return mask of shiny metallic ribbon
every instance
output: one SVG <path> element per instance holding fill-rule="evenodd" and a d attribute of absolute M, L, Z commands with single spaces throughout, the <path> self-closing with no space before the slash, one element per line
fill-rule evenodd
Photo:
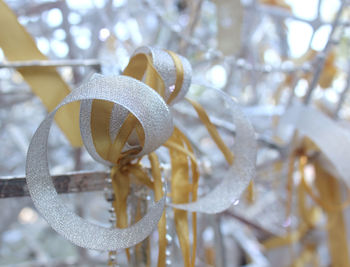
<path fill-rule="evenodd" d="M 58 109 L 66 104 L 77 101 L 96 99 L 109 101 L 124 107 L 137 117 L 143 125 L 147 143 L 150 137 L 153 144 L 168 138 L 172 128 L 172 120 L 170 111 L 161 97 L 153 90 L 141 82 L 126 76 L 115 76 L 111 77 L 104 77 L 103 80 L 95 79 L 72 91 L 41 124 L 34 135 L 29 147 L 26 165 L 26 177 L 29 191 L 36 207 L 51 226 L 56 231 L 78 246 L 100 250 L 115 250 L 132 246 L 140 242 L 148 236 L 156 226 L 163 212 L 165 201 L 165 197 L 155 204 L 140 221 L 128 228 L 122 229 L 111 229 L 98 226 L 90 223 L 75 214 L 64 205 L 58 196 L 49 173 L 47 154 L 47 145 L 49 132 L 54 116 Z M 162 133 L 162 138 L 158 138 L 159 133 Z M 147 102 L 143 101 L 147 95 Z M 153 112 L 155 108 L 158 112 Z"/>
<path fill-rule="evenodd" d="M 12 61 L 43 60 L 49 59 L 39 51 L 33 38 L 18 21 L 16 16 L 4 1 L 0 0 L 0 46 L 7 60 Z M 30 86 L 33 93 L 40 98 L 43 104 L 50 113 L 71 91 L 68 85 L 59 74 L 54 67 L 41 66 L 39 67 L 22 67 L 16 69 L 21 75 L 27 84 Z M 78 121 L 79 123 L 79 103 L 73 103 L 60 110 L 55 119 L 56 122 L 73 147 L 78 147 L 82 146 L 82 141 L 79 132 Z"/>
<path fill-rule="evenodd" d="M 229 208 L 241 195 L 255 175 L 255 171 L 256 155 L 257 151 L 254 130 L 252 126 L 246 117 L 240 109 L 239 105 L 230 97 L 220 90 L 211 88 L 218 96 L 222 97 L 229 106 L 230 110 L 232 113 L 232 122 L 236 128 L 235 142 L 233 148 L 234 159 L 221 182 L 207 194 L 194 202 L 186 204 L 171 204 L 173 207 L 193 212 L 198 212 L 212 214 L 221 212 Z"/>
<path fill-rule="evenodd" d="M 96 150 L 91 132 L 91 106 L 93 100 L 105 100 L 114 104 L 110 118 L 109 134 L 112 141 L 116 136 L 129 112 L 136 117 L 142 127 L 144 134 L 144 143 L 141 151 L 132 156 L 137 158 L 152 152 L 168 140 L 173 131 L 172 116 L 168 106 L 164 100 L 168 101 L 171 96 L 177 75 L 172 54 L 158 49 L 144 47 L 135 51 L 135 56 L 144 53 L 152 58 L 154 68 L 164 81 L 165 86 L 164 99 L 154 90 L 142 82 L 127 76 L 107 76 L 96 75 L 87 83 L 72 91 L 41 124 L 37 130 L 30 144 L 27 157 L 26 172 L 29 191 L 37 208 L 52 227 L 58 232 L 77 245 L 88 248 L 100 250 L 113 250 L 132 246 L 140 242 L 149 235 L 156 226 L 163 212 L 166 197 L 160 199 L 139 222 L 127 228 L 121 229 L 109 229 L 91 224 L 74 214 L 60 201 L 51 179 L 48 166 L 47 151 L 47 141 L 51 124 L 57 110 L 66 104 L 77 101 L 81 101 L 80 128 L 84 143 L 92 157 L 103 164 L 109 166 L 114 164 L 106 158 L 102 158 Z M 194 212 L 217 213 L 229 208 L 234 201 L 239 198 L 254 176 L 256 152 L 256 146 L 253 128 L 240 110 L 238 105 L 229 96 L 218 90 L 214 90 L 219 96 L 224 98 L 230 107 L 236 130 L 235 144 L 233 149 L 234 159 L 225 177 L 213 190 L 193 203 L 181 204 L 170 204 L 173 208 Z M 191 79 L 191 68 L 187 60 L 179 56 L 183 70 L 183 79 L 181 89 L 172 100 L 172 104 L 182 99 L 188 90 Z M 133 144 L 126 144 L 125 149 L 129 149 Z"/>

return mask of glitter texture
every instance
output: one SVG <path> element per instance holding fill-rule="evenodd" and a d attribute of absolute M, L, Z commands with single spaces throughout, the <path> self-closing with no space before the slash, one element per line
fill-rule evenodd
<path fill-rule="evenodd" d="M 96 76 L 88 83 L 72 91 L 53 112 L 49 114 L 36 131 L 29 146 L 26 164 L 26 177 L 29 191 L 36 207 L 52 228 L 75 244 L 82 247 L 99 250 L 114 250 L 133 246 L 146 238 L 156 226 L 163 212 L 165 201 L 165 197 L 158 201 L 140 221 L 126 229 L 111 229 L 92 224 L 73 213 L 59 198 L 52 181 L 49 171 L 47 153 L 47 141 L 54 116 L 58 109 L 67 104 L 76 101 L 90 101 L 94 99 L 99 99 L 113 102 L 126 108 L 138 118 L 145 131 L 145 146 L 139 155 L 151 152 L 168 139 L 173 130 L 172 119 L 169 109 L 161 97 L 153 90 L 144 84 L 134 79 L 124 76 L 108 77 Z M 90 129 L 90 125 L 87 129 L 82 129 L 82 133 Z M 88 127 L 85 123 L 81 127 Z"/>
<path fill-rule="evenodd" d="M 232 205 L 234 201 L 238 199 L 247 187 L 251 179 L 255 176 L 256 149 L 256 142 L 253 128 L 248 120 L 240 109 L 238 104 L 221 91 L 216 89 L 209 89 L 206 90 L 212 90 L 225 100 L 230 107 L 233 115 L 232 117 L 236 130 L 235 143 L 233 149 L 234 156 L 234 161 L 232 165 L 221 182 L 210 192 L 196 201 L 188 204 L 171 204 L 173 207 L 193 212 L 198 212 L 211 214 L 221 212 L 227 209 Z"/>
<path fill-rule="evenodd" d="M 95 77 L 83 86 L 84 90 L 98 90 L 105 89 L 109 92 L 114 94 L 114 103 L 118 106 L 132 113 L 139 121 L 143 128 L 145 135 L 145 142 L 142 150 L 134 157 L 139 157 L 150 153 L 163 144 L 171 135 L 173 131 L 172 116 L 167 105 L 158 93 L 145 84 L 137 80 L 127 76 L 114 76 L 104 77 L 99 75 Z M 80 119 L 81 133 L 84 144 L 91 155 L 95 160 L 107 165 L 110 164 L 103 159 L 97 153 L 92 140 L 90 119 L 91 109 L 91 103 L 84 99 L 81 106 L 81 115 Z M 114 119 L 112 123 L 114 132 L 111 133 L 112 137 L 115 137 L 125 118 L 125 112 L 122 112 L 120 118 L 117 114 L 111 115 Z M 119 111 L 121 108 L 114 108 L 113 111 Z M 103 99 L 96 97 L 94 99 Z"/>

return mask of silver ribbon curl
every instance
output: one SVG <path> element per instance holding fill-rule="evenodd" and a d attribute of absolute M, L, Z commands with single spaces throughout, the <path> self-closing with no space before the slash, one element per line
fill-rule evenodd
<path fill-rule="evenodd" d="M 233 123 L 236 127 L 237 131 L 233 151 L 235 158 L 233 165 L 229 169 L 225 177 L 213 190 L 203 197 L 199 198 L 196 202 L 185 204 L 169 204 L 172 206 L 179 209 L 195 212 L 209 213 L 209 214 L 222 212 L 231 206 L 233 202 L 237 200 L 248 185 L 251 179 L 255 176 L 256 146 L 254 131 L 248 120 L 240 110 L 239 105 L 234 102 L 228 95 L 219 90 L 212 89 L 229 104 L 232 112 Z M 165 51 L 160 49 L 149 47 L 141 47 L 135 51 L 134 55 L 142 53 L 151 55 L 153 62 L 155 68 L 161 76 L 165 84 L 165 100 L 172 94 L 170 88 L 176 83 L 176 69 L 173 61 L 170 55 Z M 111 164 L 99 156 L 93 144 L 90 127 L 91 102 L 84 101 L 81 106 L 81 114 L 88 114 L 81 117 L 81 131 L 84 143 L 91 155 L 98 161 L 105 164 Z M 115 105 L 112 112 L 110 126 L 110 136 L 113 141 L 121 127 L 128 113 L 122 106 Z M 191 82 L 192 70 L 188 60 L 179 55 L 184 71 L 184 78 L 181 90 L 172 103 L 177 102 L 182 100 L 188 91 Z M 127 143 L 125 148 L 129 149 L 133 147 Z M 140 152 L 140 155 L 148 154 Z"/>
<path fill-rule="evenodd" d="M 28 150 L 26 169 L 27 182 L 29 191 L 36 207 L 52 227 L 59 233 L 78 246 L 99 250 L 113 250 L 130 247 L 140 242 L 148 236 L 157 225 L 165 207 L 165 196 L 153 206 L 145 216 L 137 223 L 127 228 L 121 229 L 111 229 L 92 224 L 84 220 L 69 210 L 60 200 L 51 179 L 48 166 L 47 151 L 47 144 L 49 132 L 54 116 L 58 109 L 67 104 L 76 101 L 81 101 L 80 120 L 80 129 L 84 144 L 92 157 L 97 161 L 108 166 L 113 165 L 98 154 L 93 143 L 91 132 L 91 106 L 94 99 L 106 100 L 114 103 L 110 121 L 110 139 L 114 140 L 129 111 L 138 119 L 142 126 L 145 134 L 145 141 L 143 149 L 136 157 L 148 154 L 163 144 L 171 135 L 173 131 L 172 117 L 169 108 L 159 94 L 143 83 L 128 76 L 107 77 L 100 75 L 95 75 L 88 83 L 72 91 L 61 103 L 41 124 L 34 135 Z M 253 128 L 240 110 L 238 105 L 226 94 L 219 90 L 211 89 L 226 100 L 231 109 L 236 130 L 235 144 L 233 149 L 235 160 L 221 183 L 206 195 L 195 202 L 186 204 L 169 204 L 176 208 L 193 212 L 218 213 L 230 207 L 234 201 L 238 199 L 255 174 L 256 146 Z M 165 51 L 148 47 L 144 47 L 137 50 L 135 54 L 146 53 L 151 55 L 154 66 L 163 79 L 166 87 L 165 100 L 169 97 L 176 80 L 176 69 L 173 61 L 169 54 Z M 184 71 L 184 78 L 181 90 L 173 102 L 180 101 L 188 91 L 191 81 L 192 71 L 189 62 L 179 55 Z M 124 149 L 128 149 L 135 145 L 131 136 Z"/>
<path fill-rule="evenodd" d="M 146 47 L 141 47 L 135 51 L 134 55 L 141 54 L 147 54 L 151 55 L 153 61 L 153 65 L 163 80 L 165 85 L 165 100 L 169 98 L 171 91 L 176 81 L 176 68 L 172 58 L 166 51 L 160 49 L 144 46 Z M 84 100 L 81 104 L 80 119 L 81 133 L 84 144 L 91 156 L 97 161 L 105 165 L 113 165 L 113 163 L 109 162 L 101 157 L 97 152 L 92 139 L 90 122 L 91 120 L 91 114 L 92 100 Z M 129 112 L 123 106 L 114 104 L 110 120 L 110 139 L 114 141 Z M 183 99 L 189 89 L 190 84 L 191 84 L 192 70 L 191 66 L 187 59 L 178 55 L 183 66 L 184 76 L 182 86 L 179 93 L 172 102 L 172 104 Z M 141 152 L 134 157 L 139 157 L 148 154 L 155 149 L 153 147 L 158 147 L 165 142 L 164 137 L 157 140 L 149 140 L 147 144 L 145 139 L 145 144 Z M 123 149 L 123 151 L 138 147 L 138 139 L 134 131 L 129 138 Z M 96 83 L 103 82 L 103 76 L 96 73 L 93 79 Z M 153 142 L 157 142 L 155 146 L 151 146 L 149 150 L 149 143 Z M 168 132 L 166 133 L 161 133 L 160 137 L 168 136 Z M 172 131 L 173 128 L 168 129 Z"/>
<path fill-rule="evenodd" d="M 146 85 L 132 78 L 125 76 L 109 77 L 98 80 L 94 79 L 88 83 L 72 91 L 41 124 L 32 138 L 28 151 L 26 165 L 26 176 L 28 189 L 36 207 L 52 228 L 75 244 L 82 247 L 99 250 L 115 250 L 132 246 L 144 240 L 153 230 L 162 215 L 165 203 L 165 197 L 158 201 L 140 221 L 126 229 L 111 229 L 92 224 L 73 213 L 59 198 L 52 181 L 49 171 L 47 155 L 47 145 L 49 133 L 55 114 L 59 108 L 71 102 L 97 99 L 109 101 L 121 106 L 130 111 L 140 122 L 144 128 L 145 136 L 145 143 L 149 143 L 148 147 L 153 148 L 164 139 L 168 139 L 172 132 L 172 117 L 167 105 L 155 91 Z M 160 131 L 163 135 L 157 141 Z"/>
<path fill-rule="evenodd" d="M 207 90 L 213 90 L 226 101 L 230 108 L 232 113 L 232 122 L 235 126 L 236 132 L 233 150 L 234 156 L 234 161 L 228 170 L 222 181 L 210 192 L 196 201 L 188 204 L 171 204 L 172 207 L 193 212 L 198 212 L 210 214 L 213 214 L 221 212 L 229 208 L 241 195 L 255 175 L 255 168 L 257 148 L 254 131 L 253 127 L 240 109 L 238 104 L 229 96 L 220 90 L 212 88 L 207 88 Z"/>
<path fill-rule="evenodd" d="M 150 54 L 152 58 L 154 67 L 158 72 L 162 78 L 164 82 L 165 86 L 165 101 L 169 98 L 176 81 L 176 69 L 173 60 L 169 54 L 164 50 L 147 46 L 145 46 L 137 49 L 134 53 L 134 55 L 141 54 Z M 183 67 L 184 75 L 182 86 L 179 93 L 172 102 L 171 104 L 175 103 L 182 100 L 188 92 L 191 83 L 192 75 L 192 68 L 188 60 L 180 55 L 177 55 L 181 62 Z"/>

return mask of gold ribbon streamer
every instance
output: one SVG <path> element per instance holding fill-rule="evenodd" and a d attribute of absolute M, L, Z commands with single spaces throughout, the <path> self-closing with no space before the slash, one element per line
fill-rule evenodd
<path fill-rule="evenodd" d="M 347 232 L 343 212 L 342 210 L 325 210 L 327 215 L 328 220 L 327 224 L 328 232 L 328 245 L 331 258 L 332 262 L 332 266 L 346 267 L 350 266 L 348 245 L 347 238 Z M 318 190 L 322 199 L 326 201 L 331 205 L 339 206 L 341 203 L 341 193 L 339 185 L 337 179 L 332 176 L 318 163 L 315 165 L 316 175 L 316 179 L 315 183 Z"/>
<path fill-rule="evenodd" d="M 161 183 L 159 170 L 159 163 L 155 155 L 149 157 L 151 164 L 154 183 L 151 183 L 146 174 L 142 172 L 140 167 L 130 167 L 129 160 L 126 155 L 130 153 L 135 153 L 135 151 L 128 151 L 122 153 L 123 148 L 135 128 L 141 148 L 144 142 L 144 134 L 141 127 L 138 128 L 139 122 L 130 112 L 113 142 L 110 138 L 109 129 L 110 118 L 114 104 L 100 100 L 94 100 L 92 104 L 91 119 L 91 130 L 93 140 L 96 150 L 102 158 L 119 164 L 118 165 L 126 167 L 129 174 L 133 174 L 139 182 L 154 189 L 157 199 L 161 193 Z M 152 60 L 149 55 L 141 54 L 136 54 L 130 61 L 123 74 L 139 80 L 145 79 L 145 83 L 151 87 L 163 97 L 165 94 L 165 88 L 164 83 L 160 76 L 152 64 Z M 166 246 L 165 233 L 165 219 L 164 214 L 158 225 L 159 233 L 159 251 L 158 266 L 165 266 L 165 250 Z M 177 73 L 175 88 L 167 102 L 169 103 L 174 99 L 181 89 L 183 78 L 183 69 L 181 61 L 176 54 L 169 52 L 176 65 Z M 186 149 L 175 142 L 167 142 L 170 152 L 178 151 L 187 162 L 187 154 L 191 157 L 192 162 L 196 161 L 193 153 Z M 183 214 L 187 212 L 180 211 L 175 215 L 175 220 L 182 225 L 188 225 Z M 189 259 L 189 239 L 185 243 L 180 241 L 184 254 L 184 258 Z M 117 217 L 122 217 L 124 222 L 126 214 L 125 210 L 116 209 Z M 115 188 L 115 195 L 125 194 L 126 190 Z M 194 225 L 194 229 L 196 229 L 195 219 L 193 219 Z M 123 198 L 122 205 L 127 204 Z M 178 232 L 182 237 L 184 232 Z M 176 199 L 176 192 L 172 194 Z M 189 238 L 189 232 L 187 231 L 187 238 Z M 181 217 L 176 215 L 181 213 Z M 194 256 L 192 261 L 194 262 Z"/>
<path fill-rule="evenodd" d="M 197 200 L 198 185 L 199 179 L 199 172 L 197 163 L 196 159 L 190 158 L 191 165 L 192 181 L 192 200 L 193 202 Z M 193 236 L 192 253 L 192 257 L 191 266 L 195 266 L 196 251 L 197 243 L 197 216 L 196 212 L 192 212 L 192 232 Z M 180 131 L 179 130 L 179 135 L 180 135 L 186 147 L 189 151 L 189 152 L 193 154 L 193 150 L 189 141 L 184 134 Z"/>
<path fill-rule="evenodd" d="M 319 220 L 319 208 L 316 206 L 307 208 L 306 204 L 306 197 L 308 196 L 320 207 L 324 210 L 327 216 L 328 245 L 332 266 L 349 267 L 350 263 L 348 252 L 347 232 L 343 212 L 344 208 L 348 205 L 349 199 L 342 203 L 342 194 L 337 179 L 331 175 L 321 166 L 319 161 L 312 161 L 315 171 L 315 185 L 319 194 L 314 193 L 312 188 L 306 180 L 305 173 L 305 168 L 308 163 L 308 157 L 306 152 L 310 147 L 310 140 L 303 140 L 303 147 L 293 152 L 289 164 L 288 190 L 291 192 L 293 183 L 293 176 L 295 159 L 298 159 L 299 164 L 300 182 L 297 189 L 298 197 L 298 207 L 300 218 L 300 223 L 298 229 L 289 233 L 285 236 L 272 238 L 267 240 L 263 244 L 266 249 L 270 249 L 286 245 L 290 245 L 301 240 L 301 238 L 311 230 L 315 228 L 316 224 Z M 304 266 L 309 262 L 313 262 L 316 267 L 318 264 L 318 259 L 317 255 L 316 244 L 303 244 L 304 247 L 298 258 L 297 257 L 291 266 Z M 311 143 L 312 151 L 318 151 L 317 147 Z"/>
<path fill-rule="evenodd" d="M 120 228 L 124 228 L 128 227 L 127 204 L 127 199 L 129 192 L 130 179 L 129 179 L 128 173 L 124 173 L 127 172 L 129 171 L 127 170 L 122 171 L 116 166 L 111 169 L 111 173 L 112 185 L 115 197 L 113 204 L 117 218 L 116 227 Z M 129 249 L 126 249 L 127 258 L 130 260 L 130 256 Z"/>
<path fill-rule="evenodd" d="M 220 136 L 216 128 L 211 122 L 208 116 L 202 106 L 198 103 L 192 100 L 186 98 L 186 99 L 194 108 L 198 115 L 200 119 L 207 129 L 210 135 L 218 147 L 220 149 L 229 165 L 232 165 L 234 158 L 234 156 L 230 149 L 228 148 Z"/>
<path fill-rule="evenodd" d="M 163 194 L 161 176 L 161 172 L 159 166 L 159 161 L 157 156 L 154 152 L 149 155 L 149 160 L 151 164 L 151 168 L 152 176 L 154 180 L 154 184 L 155 200 L 157 201 L 162 198 Z M 159 245 L 158 260 L 158 267 L 162 267 L 166 265 L 166 254 L 165 256 L 167 242 L 166 239 L 166 223 L 165 210 L 158 224 Z"/>
<path fill-rule="evenodd" d="M 253 204 L 255 200 L 254 188 L 254 184 L 253 180 L 251 180 L 246 191 L 246 197 L 247 201 L 249 204 Z"/>
<path fill-rule="evenodd" d="M 189 181 L 189 173 L 188 160 L 186 155 L 178 150 L 170 149 L 169 151 L 171 162 L 171 190 L 172 202 L 176 204 L 188 203 L 190 199 L 189 196 L 190 192 L 188 189 Z M 174 215 L 175 227 L 182 251 L 184 263 L 184 266 L 187 267 L 191 266 L 190 246 L 188 220 L 187 215 L 187 211 L 176 209 L 174 209 Z M 185 146 L 182 139 L 179 135 L 179 130 L 175 128 L 174 133 L 170 139 L 173 143 L 174 142 L 183 147 Z"/>
<path fill-rule="evenodd" d="M 300 254 L 298 258 L 292 263 L 291 267 L 299 267 L 310 266 L 306 264 L 309 263 L 310 263 L 315 267 L 319 266 L 318 262 L 317 251 L 317 246 L 314 244 L 307 244 L 305 248 Z"/>
<path fill-rule="evenodd" d="M 117 226 L 122 227 L 127 226 L 126 202 L 129 191 L 129 182 L 138 182 L 154 190 L 156 200 L 161 198 L 163 194 L 159 161 L 155 153 L 147 155 L 151 165 L 152 182 L 139 163 L 131 164 L 131 159 L 128 155 L 139 152 L 144 144 L 144 132 L 138 120 L 129 112 L 115 139 L 111 141 L 109 129 L 110 119 L 114 104 L 100 100 L 93 100 L 91 114 L 91 127 L 92 137 L 97 153 L 104 159 L 116 163 L 118 167 L 112 167 L 113 184 L 116 197 L 116 205 L 115 209 L 118 217 Z M 175 127 L 174 133 L 164 145 L 168 148 L 171 161 L 171 195 L 173 203 L 186 203 L 197 200 L 199 173 L 196 158 L 190 143 L 184 134 Z M 164 98 L 165 92 L 164 82 L 153 65 L 151 56 L 143 54 L 138 54 L 132 57 L 123 74 L 145 82 Z M 195 262 L 197 238 L 197 220 L 196 213 L 192 213 L 192 226 L 193 238 L 191 255 L 189 224 L 187 211 L 174 209 L 174 221 L 182 252 L 185 267 L 194 266 Z M 192 100 L 188 100 L 195 109 L 199 117 L 229 164 L 233 163 L 234 158 L 233 154 L 221 138 L 217 130 L 200 104 Z M 181 91 L 184 75 L 184 71 L 181 60 L 174 52 L 167 51 L 173 60 L 176 70 L 175 88 L 168 98 L 167 103 L 171 103 Z M 165 266 L 166 231 L 165 226 L 165 215 L 164 213 L 158 225 L 159 238 L 158 267 Z M 139 142 L 139 149 L 121 152 L 126 143 L 135 132 Z"/>
<path fill-rule="evenodd" d="M 3 0 L 0 0 L 0 46 L 4 53 L 7 60 L 12 61 L 41 60 L 47 60 L 47 57 L 39 51 L 33 39 L 23 26 L 18 22 L 16 16 L 4 2 Z M 58 73 L 54 67 L 22 67 L 16 69 L 32 89 L 33 93 L 39 97 L 46 108 L 50 112 L 69 94 L 71 90 Z M 73 147 L 80 147 L 82 144 L 79 128 L 79 110 L 80 104 L 76 102 L 63 107 L 56 115 L 55 120 Z"/>
<path fill-rule="evenodd" d="M 196 193 L 191 198 L 197 198 L 197 187 L 193 187 L 189 182 L 189 168 L 187 155 L 193 154 L 190 143 L 179 129 L 175 128 L 173 133 L 166 145 L 168 145 L 171 162 L 172 171 L 171 182 L 171 194 L 173 203 L 188 203 L 191 191 Z M 190 254 L 189 226 L 187 211 L 174 209 L 174 216 L 175 226 L 180 245 L 182 252 L 184 262 L 184 266 L 188 267 L 190 266 L 194 266 L 195 262 L 197 236 L 196 231 L 196 214 L 192 213 L 193 236 L 192 255 L 192 260 Z M 181 61 L 176 54 L 170 51 L 167 51 L 173 60 L 176 70 L 175 88 L 166 103 L 170 103 L 177 96 L 181 89 L 184 76 L 184 70 Z M 197 168 L 195 157 L 190 156 L 192 171 Z M 196 180 L 198 185 L 198 177 L 195 171 L 192 175 L 192 182 Z"/>
<path fill-rule="evenodd" d="M 295 164 L 295 160 L 298 158 L 300 178 L 301 180 L 299 184 L 297 189 L 298 201 L 298 209 L 299 215 L 301 219 L 298 227 L 295 231 L 290 231 L 284 236 L 273 237 L 263 242 L 264 247 L 269 250 L 277 247 L 291 245 L 295 243 L 300 241 L 310 230 L 314 228 L 318 220 L 318 210 L 314 207 L 306 207 L 306 195 L 307 191 L 305 187 L 305 168 L 307 161 L 307 157 L 304 155 L 302 150 L 296 149 L 291 155 L 289 163 L 288 175 L 287 180 L 287 193 L 288 191 L 287 200 L 287 212 L 288 218 L 291 214 L 291 207 L 292 203 L 293 191 L 293 177 Z"/>

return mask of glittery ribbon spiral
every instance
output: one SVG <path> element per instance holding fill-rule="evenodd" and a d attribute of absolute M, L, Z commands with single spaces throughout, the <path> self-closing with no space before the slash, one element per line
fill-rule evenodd
<path fill-rule="evenodd" d="M 177 56 L 181 62 L 184 72 L 182 86 L 178 93 L 173 99 L 169 99 L 172 94 L 172 89 L 176 82 L 176 68 L 170 54 L 163 50 L 149 47 L 142 47 L 135 51 L 133 57 L 140 55 L 150 56 L 151 63 L 154 68 L 159 74 L 161 79 L 164 83 L 164 100 L 171 104 L 182 99 L 188 91 L 191 80 L 192 70 L 188 60 L 180 56 Z M 93 142 L 93 133 L 91 117 L 93 105 L 93 100 L 83 100 L 81 106 L 80 125 L 82 138 L 85 146 L 93 158 L 97 161 L 105 165 L 112 165 L 116 162 L 112 162 L 98 153 L 96 149 L 96 143 Z M 164 127 L 164 132 L 159 129 L 165 125 L 158 125 L 158 129 L 154 128 L 153 136 L 148 138 L 148 133 L 145 133 L 145 141 L 142 149 L 135 157 L 140 157 L 148 154 L 164 143 L 170 136 L 174 127 Z M 129 112 L 126 108 L 121 105 L 113 105 L 109 118 L 109 133 L 105 135 L 105 139 L 110 139 L 110 142 L 115 139 L 127 117 Z M 139 146 L 138 141 L 135 135 L 131 134 L 129 141 L 125 145 L 124 150 L 129 150 Z M 104 76 L 100 75 L 95 75 L 93 80 L 96 82 L 96 86 L 104 86 L 105 80 Z M 133 110 L 141 112 L 138 116 L 149 116 L 144 112 L 147 110 L 140 110 L 140 107 L 134 105 Z M 143 126 L 152 121 L 150 117 L 141 122 L 144 130 L 149 128 Z M 161 114 L 163 112 L 155 107 L 151 109 L 153 113 Z M 144 103 L 147 103 L 147 93 L 142 92 L 144 97 Z M 145 69 L 139 72 L 147 71 Z M 146 105 L 151 105 L 151 102 Z M 134 143 L 134 146 L 129 143 Z"/>
<path fill-rule="evenodd" d="M 174 203 L 170 205 L 180 212 L 175 220 L 183 220 L 184 216 L 183 211 L 210 213 L 218 213 L 230 207 L 246 188 L 254 176 L 256 152 L 256 147 L 253 128 L 240 110 L 238 105 L 224 93 L 218 90 L 213 90 L 217 96 L 224 99 L 232 113 L 232 122 L 236 127 L 235 143 L 232 151 L 225 144 L 203 108 L 195 101 L 187 99 L 230 165 L 226 175 L 212 191 L 197 200 L 197 193 L 199 173 L 190 143 L 183 133 L 173 126 L 171 111 L 171 105 L 183 99 L 189 88 L 191 80 L 191 66 L 186 59 L 172 52 L 143 46 L 135 52 L 122 75 L 118 76 L 95 75 L 89 82 L 72 91 L 41 124 L 34 135 L 28 150 L 26 170 L 28 189 L 37 208 L 52 227 L 58 232 L 77 245 L 88 248 L 100 250 L 113 250 L 133 246 L 147 237 L 157 225 L 162 215 L 165 203 L 165 193 L 161 199 L 160 172 L 156 170 L 159 163 L 155 153 L 151 153 L 163 144 L 169 151 L 172 168 L 172 196 Z M 55 114 L 60 107 L 76 101 L 81 101 L 80 120 L 80 130 L 84 144 L 91 156 L 97 161 L 107 166 L 116 166 L 124 164 L 126 158 L 130 164 L 132 159 L 138 159 L 149 154 L 154 182 L 148 179 L 148 186 L 154 186 L 158 201 L 141 220 L 127 228 L 119 229 L 104 228 L 87 222 L 70 211 L 60 200 L 52 182 L 48 168 L 47 147 L 49 132 Z M 188 249 L 189 241 L 178 231 L 179 238 L 184 254 Z M 117 153 L 113 150 L 120 137 L 125 140 Z M 189 203 L 188 195 L 182 196 L 186 187 L 186 194 L 192 193 L 192 203 Z M 139 166 L 128 171 L 140 172 Z M 192 267 L 194 263 L 195 247 L 194 243 L 192 262 Z M 192 182 L 197 184 L 190 184 L 189 173 L 192 173 Z M 124 133 L 126 125 L 129 133 Z M 187 166 L 182 170 L 183 163 Z M 123 170 L 119 168 L 116 173 Z M 189 262 L 185 265 L 190 266 Z"/>
<path fill-rule="evenodd" d="M 170 112 L 167 106 L 161 97 L 149 87 L 144 84 L 129 77 L 123 76 L 114 76 L 112 77 L 106 77 L 102 80 L 94 79 L 71 92 L 54 111 L 49 114 L 39 127 L 33 137 L 29 147 L 26 165 L 26 177 L 29 191 L 36 207 L 51 226 L 59 233 L 75 244 L 87 248 L 101 250 L 113 250 L 132 246 L 140 242 L 149 235 L 157 224 L 162 214 L 165 202 L 164 197 L 150 209 L 148 213 L 138 222 L 130 227 L 125 229 L 111 229 L 98 226 L 90 223 L 75 214 L 64 205 L 58 196 L 49 173 L 47 153 L 47 145 L 50 128 L 55 114 L 59 108 L 72 102 L 79 101 L 97 99 L 113 102 L 113 103 L 124 107 L 137 117 L 144 126 L 145 135 L 145 139 L 157 137 L 156 132 L 166 133 L 171 134 L 172 124 L 172 120 Z M 154 107 L 160 112 L 152 112 Z M 147 94 L 147 102 L 144 101 Z M 162 138 L 166 139 L 166 135 Z"/>

